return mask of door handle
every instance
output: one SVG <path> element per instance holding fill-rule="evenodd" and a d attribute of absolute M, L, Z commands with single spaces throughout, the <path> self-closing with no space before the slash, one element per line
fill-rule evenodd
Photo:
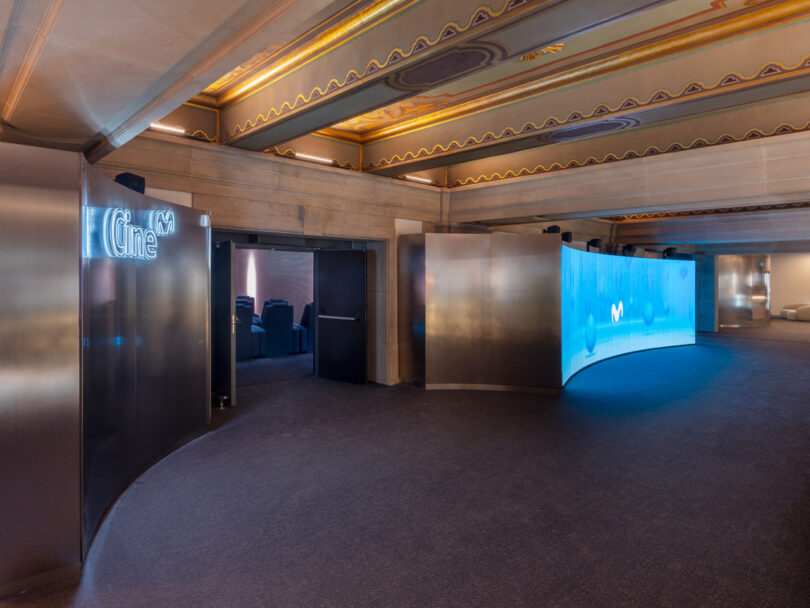
<path fill-rule="evenodd" d="M 318 318 L 323 319 L 341 320 L 356 321 L 360 319 L 357 317 L 341 316 L 335 315 L 330 315 L 320 314 Z"/>

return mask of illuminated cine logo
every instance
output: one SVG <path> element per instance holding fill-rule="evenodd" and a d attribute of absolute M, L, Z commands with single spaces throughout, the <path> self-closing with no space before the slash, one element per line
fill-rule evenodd
<path fill-rule="evenodd" d="M 176 221 L 174 212 L 170 210 L 160 210 L 148 212 L 148 227 L 137 226 L 132 223 L 132 211 L 119 208 L 110 208 L 105 213 L 103 223 L 103 242 L 105 250 L 108 256 L 118 258 L 127 258 L 151 261 L 156 259 L 158 254 L 158 238 L 176 233 Z"/>

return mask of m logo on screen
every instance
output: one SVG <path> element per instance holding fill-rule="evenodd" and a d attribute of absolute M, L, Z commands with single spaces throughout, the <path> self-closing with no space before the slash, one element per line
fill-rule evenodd
<path fill-rule="evenodd" d="M 619 300 L 618 307 L 614 304 L 611 304 L 611 321 L 616 324 L 623 316 L 624 312 L 623 307 L 623 301 Z"/>
<path fill-rule="evenodd" d="M 175 213 L 171 210 L 157 210 L 148 212 L 148 226 L 144 227 L 132 224 L 132 211 L 119 208 L 110 208 L 105 212 L 103 224 L 103 241 L 105 250 L 108 256 L 118 258 L 127 258 L 150 261 L 156 260 L 158 253 L 158 238 L 174 234 L 176 230 Z"/>

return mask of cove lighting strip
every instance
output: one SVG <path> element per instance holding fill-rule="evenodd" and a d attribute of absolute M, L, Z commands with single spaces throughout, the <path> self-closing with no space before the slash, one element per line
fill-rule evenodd
<path fill-rule="evenodd" d="M 151 123 L 150 128 L 158 130 L 176 134 L 185 135 L 186 133 L 185 129 L 161 124 L 162 123 Z"/>
<path fill-rule="evenodd" d="M 409 175 L 405 175 L 405 179 L 408 180 L 412 181 L 426 184 L 433 185 L 433 181 L 427 178 L 417 176 Z"/>
<path fill-rule="evenodd" d="M 308 154 L 296 152 L 294 156 L 298 159 L 307 160 L 321 163 L 326 164 L 334 164 L 334 160 L 326 158 Z"/>

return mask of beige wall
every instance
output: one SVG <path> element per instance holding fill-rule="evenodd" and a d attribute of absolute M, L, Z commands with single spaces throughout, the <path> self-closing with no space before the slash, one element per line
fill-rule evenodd
<path fill-rule="evenodd" d="M 98 162 L 95 166 L 110 177 L 126 170 L 144 176 L 149 187 L 192 193 L 192 207 L 210 211 L 213 228 L 247 230 L 256 232 L 342 238 L 369 241 L 368 376 L 370 380 L 393 385 L 398 379 L 396 320 L 396 219 L 425 222 L 431 225 L 439 222 L 447 203 L 442 189 L 336 168 L 320 166 L 261 153 L 203 143 L 165 135 L 145 133 Z"/>
<path fill-rule="evenodd" d="M 778 314 L 784 305 L 803 303 L 810 304 L 810 253 L 804 254 L 777 254 L 771 256 L 771 314 Z"/>

